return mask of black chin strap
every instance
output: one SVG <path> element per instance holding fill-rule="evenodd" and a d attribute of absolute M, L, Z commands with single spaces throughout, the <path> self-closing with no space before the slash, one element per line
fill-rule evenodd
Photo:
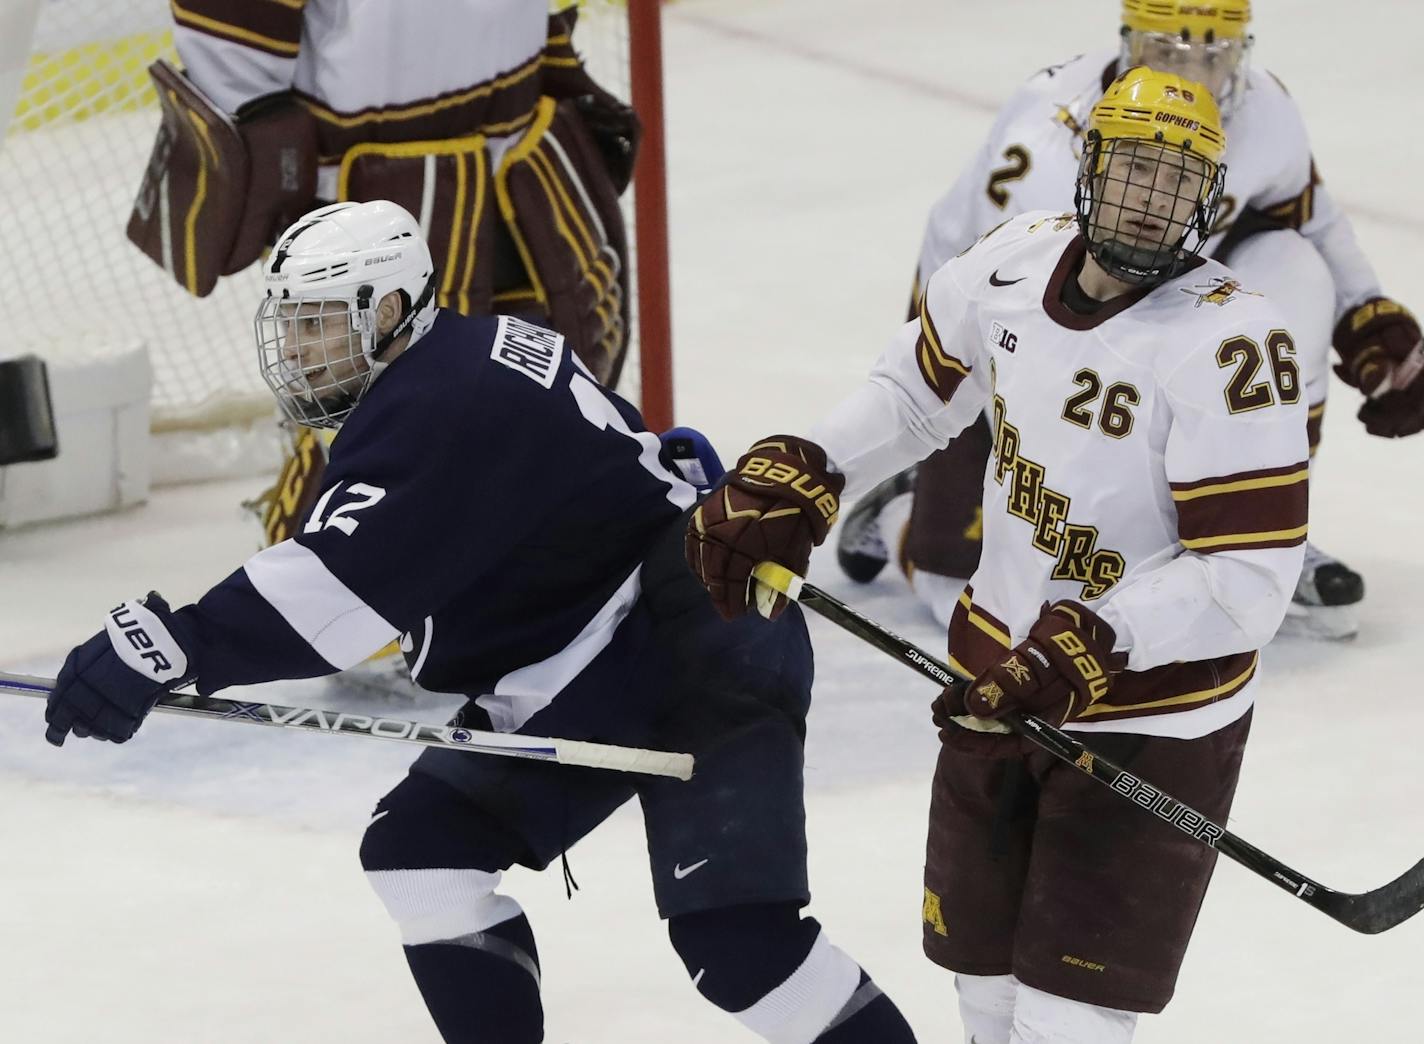
<path fill-rule="evenodd" d="M 1182 255 L 1182 241 L 1175 245 L 1172 257 L 1165 263 L 1152 265 L 1134 264 L 1133 249 L 1121 247 L 1116 241 L 1111 240 L 1098 244 L 1089 240 L 1089 246 L 1093 257 L 1104 270 L 1121 281 L 1141 286 L 1156 285 L 1171 279 L 1185 269 L 1190 260 Z"/>
<path fill-rule="evenodd" d="M 408 308 L 393 329 L 377 341 L 372 350 L 372 360 L 378 360 L 394 341 L 408 331 L 415 319 L 432 298 L 439 270 L 434 267 L 418 299 Z"/>

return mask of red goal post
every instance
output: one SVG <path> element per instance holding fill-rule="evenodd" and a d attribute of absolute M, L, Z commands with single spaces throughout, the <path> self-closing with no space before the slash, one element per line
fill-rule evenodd
<path fill-rule="evenodd" d="M 670 286 L 664 122 L 660 0 L 628 0 L 628 10 L 631 101 L 643 122 L 644 134 L 634 177 L 635 237 L 639 351 L 642 411 L 649 429 L 663 432 L 673 424 Z"/>

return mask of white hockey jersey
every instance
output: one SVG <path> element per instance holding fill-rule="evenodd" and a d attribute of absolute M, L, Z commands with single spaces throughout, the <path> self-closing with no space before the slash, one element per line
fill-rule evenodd
<path fill-rule="evenodd" d="M 1034 74 L 1000 111 L 986 141 L 946 195 L 934 204 L 928 220 L 917 273 L 920 282 L 989 229 L 1013 215 L 1041 209 L 1071 210 L 1076 173 L 1091 109 L 1117 72 L 1117 51 L 1080 56 Z M 1251 67 L 1242 104 L 1227 122 L 1226 181 L 1218 216 L 1204 253 L 1211 257 L 1247 206 L 1309 237 L 1327 263 L 1336 284 L 1335 318 L 1356 304 L 1381 292 L 1377 275 L 1359 247 L 1349 221 L 1318 178 L 1301 112 L 1279 82 L 1269 72 Z"/>
<path fill-rule="evenodd" d="M 985 474 L 982 558 L 950 626 L 950 653 L 958 669 L 975 676 L 1025 636 L 1046 602 L 1072 598 L 1097 611 L 1114 629 L 1129 666 L 1104 698 L 1069 727 L 1184 737 L 1202 736 L 1242 716 L 1251 704 L 1257 653 L 1278 628 L 1301 568 L 1306 530 L 1308 459 L 1303 396 L 1290 335 L 1276 308 L 1208 259 L 1160 286 L 1133 291 L 1086 317 L 1062 305 L 1059 291 L 1080 269 L 1086 245 L 1071 214 L 1037 212 L 1012 219 L 929 277 L 919 319 L 902 327 L 864 385 L 809 433 L 847 477 L 846 493 L 852 496 L 943 446 L 988 406 L 995 425 L 995 447 Z"/>
<path fill-rule="evenodd" d="M 227 113 L 261 96 L 293 88 L 316 118 L 322 163 L 333 164 L 356 143 L 450 139 L 480 133 L 494 139 L 519 131 L 530 123 L 540 92 L 540 74 L 549 26 L 549 6 L 530 0 L 420 0 L 419 4 L 384 0 L 313 0 L 270 2 L 243 0 L 173 0 L 176 47 L 190 79 Z M 328 185 L 323 198 L 336 198 Z"/>

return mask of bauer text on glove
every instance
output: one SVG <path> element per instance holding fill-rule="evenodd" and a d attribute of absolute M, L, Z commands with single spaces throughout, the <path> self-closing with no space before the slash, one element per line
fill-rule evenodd
<path fill-rule="evenodd" d="M 1077 717 L 1109 693 L 1113 676 L 1124 668 L 1127 655 L 1113 652 L 1114 630 L 1091 610 L 1076 602 L 1064 600 L 1045 606 L 1025 639 L 977 677 L 964 691 L 964 705 L 971 714 L 983 718 L 998 718 L 1017 711 L 1038 715 L 1057 727 Z"/>
<path fill-rule="evenodd" d="M 729 620 L 746 612 L 751 602 L 751 570 L 762 561 L 774 561 L 804 576 L 812 548 L 822 542 L 836 519 L 845 477 L 831 470 L 824 451 L 817 444 L 795 436 L 778 435 L 759 441 L 739 459 L 732 472 L 697 508 L 689 523 L 685 545 L 688 565 L 706 587 L 720 615 Z M 764 614 L 774 618 L 785 608 L 785 598 L 779 595 L 762 607 Z"/>
<path fill-rule="evenodd" d="M 45 717 L 47 723 L 46 740 L 61 747 L 68 734 L 118 742 L 130 739 L 161 696 L 190 681 L 196 674 L 196 665 L 183 641 L 167 603 L 154 592 L 144 599 L 125 602 L 109 612 L 103 630 L 69 653 L 47 702 Z"/>

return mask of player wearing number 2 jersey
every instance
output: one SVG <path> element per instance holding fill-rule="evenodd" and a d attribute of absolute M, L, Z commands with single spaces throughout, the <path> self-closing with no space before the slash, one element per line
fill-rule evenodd
<path fill-rule="evenodd" d="M 1408 364 L 1390 377 L 1396 391 L 1378 396 L 1386 377 L 1418 343 L 1421 332 L 1406 309 L 1387 298 L 1341 207 L 1317 170 L 1298 103 L 1268 71 L 1248 64 L 1250 5 L 1246 0 L 1202 4 L 1185 0 L 1123 0 L 1121 48 L 1082 55 L 1039 71 L 1006 103 L 974 158 L 928 215 L 918 268 L 919 283 L 990 228 L 1019 213 L 1070 207 L 1073 172 L 1081 157 L 1090 111 L 1110 81 L 1126 66 L 1140 64 L 1207 83 L 1220 103 L 1230 144 L 1222 199 L 1202 254 L 1226 263 L 1244 284 L 1269 296 L 1288 320 L 1296 345 L 1313 460 L 1330 385 L 1331 340 L 1341 355 L 1340 377 L 1375 396 L 1359 414 L 1371 434 L 1398 437 L 1424 427 L 1424 381 L 1411 382 L 1419 367 Z M 892 558 L 904 565 L 917 594 L 945 619 L 980 555 L 979 485 L 990 449 L 992 418 L 986 417 L 947 450 L 926 460 L 915 475 L 890 483 L 853 509 L 839 535 L 842 565 L 854 579 L 869 580 Z M 1356 633 L 1364 582 L 1357 572 L 1311 545 L 1283 631 L 1340 639 Z M 909 497 L 895 498 L 914 487 L 913 511 Z"/>
<path fill-rule="evenodd" d="M 771 628 L 719 621 L 681 558 L 683 518 L 699 496 L 631 406 L 597 383 L 558 333 L 511 317 L 466 317 L 434 307 L 437 273 L 415 220 L 398 205 L 341 203 L 309 214 L 283 233 L 266 265 L 267 294 L 255 321 L 262 371 L 287 416 L 305 426 L 340 426 L 319 498 L 295 535 L 260 552 L 194 604 L 172 610 L 156 595 L 117 608 L 105 630 L 69 654 L 46 709 L 51 743 L 74 735 L 126 741 L 163 692 L 190 681 L 204 694 L 237 684 L 322 675 L 353 665 L 399 636 L 414 678 L 428 688 L 470 696 L 458 720 L 471 727 L 694 752 L 697 775 L 688 783 L 441 751 L 426 752 L 378 806 L 360 853 L 370 882 L 399 926 L 406 959 L 444 1039 L 524 1044 L 544 1039 L 535 935 L 516 901 L 495 891 L 502 871 L 515 863 L 542 869 L 634 795 L 643 805 L 656 900 L 675 948 L 704 997 L 768 1040 L 841 1044 L 910 1044 L 913 1035 L 892 1003 L 801 909 L 808 901 L 801 751 L 813 668 L 804 622 L 792 615 Z M 702 453 L 703 470 L 716 479 L 715 456 Z"/>

